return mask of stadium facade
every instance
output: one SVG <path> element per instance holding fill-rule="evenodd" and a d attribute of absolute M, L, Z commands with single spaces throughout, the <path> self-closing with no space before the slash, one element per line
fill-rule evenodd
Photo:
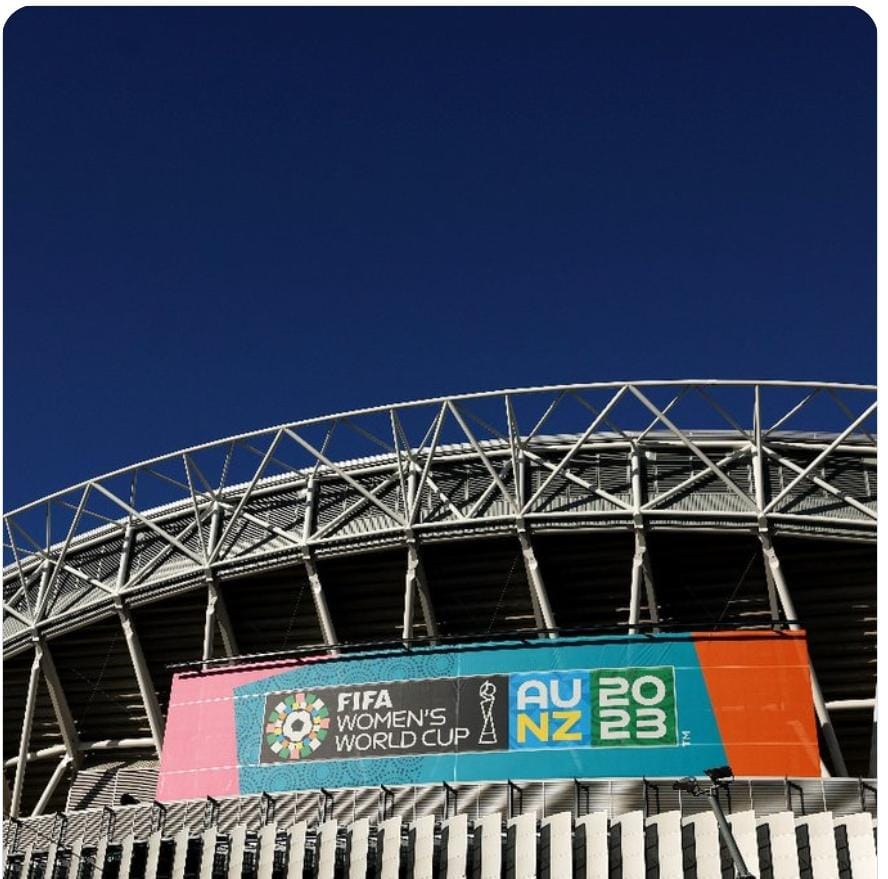
<path fill-rule="evenodd" d="M 873 876 L 875 813 L 876 404 L 873 386 L 823 383 L 683 381 L 588 384 L 461 395 L 308 419 L 184 450 L 107 474 L 7 513 L 4 519 L 4 847 L 8 877 L 147 878 L 411 877 L 723 875 L 733 864 L 707 800 L 672 782 L 728 762 L 737 778 L 719 794 L 748 868 L 755 876 Z"/>

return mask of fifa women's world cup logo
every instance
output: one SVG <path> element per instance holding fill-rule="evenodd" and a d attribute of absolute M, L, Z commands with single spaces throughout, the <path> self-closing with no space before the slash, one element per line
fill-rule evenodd
<path fill-rule="evenodd" d="M 482 727 L 479 738 L 479 744 L 492 745 L 497 743 L 497 735 L 493 715 L 493 709 L 496 697 L 497 688 L 495 684 L 489 680 L 485 680 L 479 689 L 480 703 L 482 722 Z"/>
<path fill-rule="evenodd" d="M 294 760 L 309 757 L 320 747 L 328 733 L 330 722 L 329 711 L 322 699 L 315 694 L 309 692 L 288 695 L 275 705 L 267 715 L 265 729 L 267 746 L 282 760 Z"/>

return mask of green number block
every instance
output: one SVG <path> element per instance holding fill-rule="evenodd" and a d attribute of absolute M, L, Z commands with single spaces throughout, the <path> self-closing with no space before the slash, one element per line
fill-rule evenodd
<path fill-rule="evenodd" d="M 668 666 L 613 669 L 597 669 L 591 672 L 592 728 L 591 746 L 609 747 L 677 746 L 677 714 L 674 667 Z"/>

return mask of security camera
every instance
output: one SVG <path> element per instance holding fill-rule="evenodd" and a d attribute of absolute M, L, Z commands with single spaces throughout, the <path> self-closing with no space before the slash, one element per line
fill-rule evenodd
<path fill-rule="evenodd" d="M 734 775 L 732 768 L 728 765 L 703 770 L 713 783 L 717 783 L 726 779 L 732 779 Z"/>
<path fill-rule="evenodd" d="M 699 786 L 696 778 L 688 776 L 680 779 L 674 782 L 673 789 L 686 792 L 696 796 L 699 792 Z"/>

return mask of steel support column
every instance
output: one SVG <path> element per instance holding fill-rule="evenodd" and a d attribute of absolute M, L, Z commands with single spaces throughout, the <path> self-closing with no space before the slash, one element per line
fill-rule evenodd
<path fill-rule="evenodd" d="M 310 549 L 305 548 L 303 552 L 303 559 L 321 629 L 324 642 L 330 649 L 331 655 L 339 655 L 334 645 L 339 644 L 321 581 L 314 556 Z"/>
<path fill-rule="evenodd" d="M 439 634 L 436 619 L 418 546 L 415 538 L 412 533 L 408 533 L 407 542 L 407 568 L 405 580 L 405 595 L 403 629 L 402 636 L 406 644 L 413 638 L 413 631 L 415 615 L 415 596 L 419 596 L 421 606 L 427 634 L 434 644 Z"/>
<path fill-rule="evenodd" d="M 753 435 L 753 443 L 750 450 L 752 459 L 755 499 L 759 517 L 759 531 L 766 533 L 768 546 L 770 544 L 770 527 L 764 512 L 767 503 L 768 487 L 764 470 L 765 458 L 763 453 L 760 390 L 759 386 L 754 387 Z M 779 622 L 780 608 L 776 583 L 771 568 L 766 559 L 765 567 L 766 579 L 768 590 L 769 610 L 772 623 Z M 761 540 L 764 549 L 765 540 Z"/>
<path fill-rule="evenodd" d="M 869 761 L 869 774 L 871 778 L 877 777 L 877 696 L 873 708 L 872 734 Z"/>
<path fill-rule="evenodd" d="M 207 603 L 205 613 L 205 617 L 202 648 L 202 660 L 205 663 L 212 659 L 214 654 L 215 624 L 216 605 L 217 593 L 211 588 L 212 584 L 212 576 L 207 576 Z"/>
<path fill-rule="evenodd" d="M 163 741 L 163 723 L 162 714 L 141 645 L 128 608 L 118 596 L 115 606 L 121 623 L 131 660 L 136 677 L 157 754 L 161 753 Z"/>
<path fill-rule="evenodd" d="M 19 762 L 16 771 L 10 807 L 10 815 L 14 818 L 19 817 L 21 798 L 25 776 L 27 761 L 27 757 L 33 725 L 42 656 L 42 649 L 40 643 L 35 640 L 34 647 L 35 652 L 32 662 L 28 686 L 20 741 L 19 756 Z"/>
<path fill-rule="evenodd" d="M 314 554 L 309 544 L 314 528 L 314 523 L 317 500 L 317 477 L 313 474 L 307 478 L 302 538 L 303 544 L 302 556 L 322 634 L 325 644 L 331 647 L 339 642 L 337 637 L 332 619 L 318 572 Z M 330 653 L 337 656 L 338 650 L 331 649 Z"/>
<path fill-rule="evenodd" d="M 31 818 L 43 814 L 58 785 L 72 761 L 69 757 L 65 756 L 58 763 L 42 793 L 37 803 L 31 813 Z"/>
<path fill-rule="evenodd" d="M 517 532 L 521 548 L 526 574 L 530 588 L 535 611 L 537 626 L 545 631 L 548 638 L 557 638 L 558 634 L 555 620 L 544 583 L 541 571 L 530 536 L 523 518 L 519 517 L 516 521 Z"/>
<path fill-rule="evenodd" d="M 229 658 L 240 655 L 236 639 L 224 599 L 213 575 L 207 577 L 207 603 L 205 619 L 202 657 L 204 662 L 213 658 L 215 635 L 215 627 L 218 626 L 226 654 Z"/>
<path fill-rule="evenodd" d="M 834 771 L 843 777 L 847 777 L 848 773 L 814 667 L 809 658 L 809 667 L 815 711 L 831 758 Z M 765 558 L 766 566 L 770 571 L 783 613 L 789 621 L 789 630 L 797 630 L 801 629 L 786 581 L 783 575 L 779 560 L 767 529 L 760 528 L 759 535 Z"/>
<path fill-rule="evenodd" d="M 634 551 L 631 578 L 629 617 L 630 633 L 637 633 L 640 620 L 641 588 L 643 582 L 645 589 L 649 616 L 654 632 L 658 631 L 659 618 L 652 570 L 647 545 L 647 534 L 643 514 L 641 510 L 644 500 L 641 452 L 637 443 L 633 443 L 630 453 L 630 469 L 633 507 Z"/>
<path fill-rule="evenodd" d="M 47 687 L 69 760 L 77 765 L 80 759 L 81 745 L 71 710 L 57 673 L 53 659 L 47 643 L 41 638 L 40 643 L 42 650 L 41 668 Z"/>

